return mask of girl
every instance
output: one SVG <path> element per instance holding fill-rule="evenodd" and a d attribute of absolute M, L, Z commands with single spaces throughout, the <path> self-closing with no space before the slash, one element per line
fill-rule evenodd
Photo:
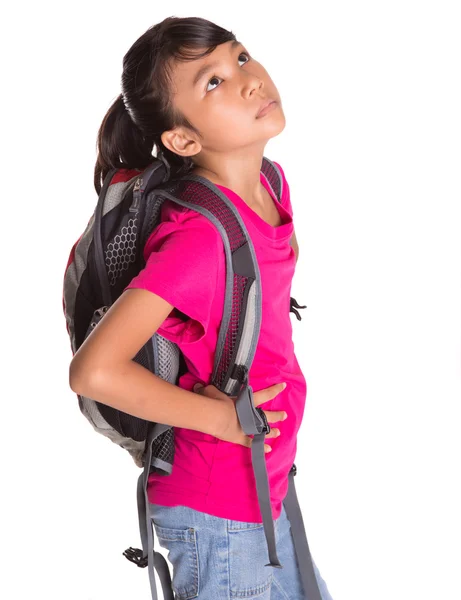
<path fill-rule="evenodd" d="M 249 375 L 255 406 L 263 405 L 268 422 L 277 424 L 266 437 L 267 465 L 278 556 L 284 569 L 266 568 L 267 551 L 249 449 L 253 440 L 242 431 L 233 400 L 210 384 L 225 294 L 225 252 L 219 231 L 204 215 L 166 200 L 162 206 L 161 222 L 144 245 L 145 268 L 135 277 L 75 355 L 70 366 L 71 390 L 141 418 L 174 426 L 175 443 L 174 469 L 168 477 L 153 473 L 149 476 L 148 494 L 153 522 L 160 545 L 168 549 L 173 568 L 173 587 L 177 598 L 211 600 L 230 598 L 297 600 L 304 598 L 289 525 L 283 504 L 288 488 L 288 473 L 296 456 L 296 436 L 302 420 L 307 386 L 295 355 L 289 313 L 291 284 L 298 254 L 289 189 L 281 166 L 276 162 L 284 180 L 282 205 L 274 197 L 261 169 L 266 143 L 284 129 L 285 121 L 280 96 L 268 73 L 234 34 L 204 19 L 171 17 L 147 30 L 132 46 L 123 59 L 122 92 L 104 118 L 98 134 L 98 152 L 94 183 L 98 194 L 105 176 L 112 167 L 144 168 L 151 162 L 154 145 L 170 164 L 172 178 L 191 172 L 209 179 L 235 204 L 250 234 L 259 265 L 263 295 L 262 321 L 258 346 Z M 174 386 L 131 360 L 155 332 L 176 343 L 184 354 L 188 370 Z M 323 600 L 332 600 L 327 587 L 314 564 Z M 187 536 L 172 535 L 194 529 L 196 544 Z"/>

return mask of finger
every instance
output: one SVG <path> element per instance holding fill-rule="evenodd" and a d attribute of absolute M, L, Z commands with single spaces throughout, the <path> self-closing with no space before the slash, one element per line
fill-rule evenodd
<path fill-rule="evenodd" d="M 280 429 L 276 428 L 271 428 L 271 431 L 267 434 L 266 434 L 265 438 L 275 438 L 279 436 L 280 434 Z"/>
<path fill-rule="evenodd" d="M 264 444 L 264 451 L 265 453 L 273 451 L 270 445 L 266 444 Z M 246 442 L 246 446 L 250 448 L 251 448 L 252 443 L 253 439 L 249 437 L 247 437 Z M 267 435 L 266 434 L 266 438 L 271 436 Z"/>
<path fill-rule="evenodd" d="M 274 411 L 264 410 L 268 423 L 275 423 L 280 421 L 284 421 L 287 417 L 287 413 L 284 411 Z"/>
<path fill-rule="evenodd" d="M 255 406 L 259 406 L 261 404 L 267 401 L 276 397 L 282 390 L 286 388 L 286 383 L 284 382 L 282 383 L 276 384 L 265 389 L 261 390 L 257 392 L 253 392 L 253 398 Z"/>
<path fill-rule="evenodd" d="M 266 437 L 264 438 L 275 438 L 280 436 L 278 435 L 281 435 L 280 429 L 276 428 L 271 428 L 270 432 L 264 436 Z M 249 437 L 251 438 L 248 438 L 250 441 L 251 442 L 253 438 Z"/>

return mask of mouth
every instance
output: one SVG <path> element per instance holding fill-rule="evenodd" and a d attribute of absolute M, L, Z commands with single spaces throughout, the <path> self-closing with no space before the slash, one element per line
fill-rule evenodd
<path fill-rule="evenodd" d="M 277 103 L 276 101 L 271 99 L 267 99 L 261 106 L 257 114 L 256 113 L 256 118 L 259 118 L 263 116 L 269 112 L 275 107 Z"/>

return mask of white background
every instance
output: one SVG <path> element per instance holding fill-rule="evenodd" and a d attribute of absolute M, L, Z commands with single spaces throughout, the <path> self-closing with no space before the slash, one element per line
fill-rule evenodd
<path fill-rule="evenodd" d="M 112 101 L 119 93 L 123 54 L 148 27 L 168 16 L 202 16 L 232 30 L 269 72 L 282 97 L 287 124 L 283 133 L 268 143 L 265 154 L 283 165 L 290 186 L 300 255 L 291 293 L 305 308 L 301 323 L 292 316 L 296 353 L 308 384 L 307 406 L 298 444 L 296 485 L 312 554 L 335 600 L 425 600 L 443 598 L 461 600 L 460 379 L 461 234 L 460 171 L 461 146 L 460 17 L 458 2 L 389 0 L 385 2 L 252 2 L 219 5 L 213 2 L 94 2 L 88 5 L 26 2 L 2 12 L 2 194 L 3 226 L 2 427 L 1 596 L 6 599 L 112 600 L 151 598 L 147 574 L 121 556 L 128 546 L 140 547 L 136 501 L 137 468 L 128 454 L 95 432 L 78 410 L 77 397 L 67 385 L 71 352 L 62 309 L 62 279 L 71 247 L 84 229 L 97 203 L 93 183 L 97 130 Z"/>

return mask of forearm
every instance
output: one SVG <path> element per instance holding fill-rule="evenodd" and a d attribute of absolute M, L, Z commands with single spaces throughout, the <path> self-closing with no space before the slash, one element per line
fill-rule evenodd
<path fill-rule="evenodd" d="M 221 429 L 223 417 L 222 403 L 216 400 L 181 388 L 162 379 L 134 361 L 117 366 L 105 367 L 95 370 L 86 377 L 71 376 L 70 385 L 74 392 L 145 420 L 194 430 L 213 435 Z"/>
<path fill-rule="evenodd" d="M 293 231 L 293 234 L 290 240 L 290 244 L 292 247 L 294 251 L 296 260 L 295 263 L 296 264 L 298 260 L 299 252 L 299 248 L 296 237 L 295 233 Z"/>

